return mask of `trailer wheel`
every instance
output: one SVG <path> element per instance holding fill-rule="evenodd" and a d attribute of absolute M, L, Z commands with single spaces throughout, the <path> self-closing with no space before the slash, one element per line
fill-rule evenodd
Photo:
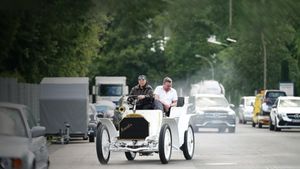
<path fill-rule="evenodd" d="M 109 160 L 110 156 L 110 152 L 109 148 L 110 144 L 110 136 L 107 127 L 104 125 L 99 125 L 98 129 L 97 130 L 97 134 L 96 145 L 97 155 L 98 159 L 101 164 L 107 164 Z"/>
<path fill-rule="evenodd" d="M 125 152 L 125 155 L 128 161 L 133 161 L 135 159 L 136 155 L 136 153 L 134 152 Z"/>
<path fill-rule="evenodd" d="M 92 134 L 90 134 L 89 137 L 89 142 L 95 142 L 95 137 L 94 133 Z"/>
<path fill-rule="evenodd" d="M 160 131 L 159 142 L 159 156 L 162 164 L 167 164 L 171 157 L 172 149 L 172 136 L 170 128 L 168 124 L 164 124 L 161 129 Z"/>
<path fill-rule="evenodd" d="M 185 130 L 184 137 L 184 144 L 182 145 L 182 149 L 184 156 L 186 160 L 191 160 L 193 158 L 195 146 L 194 133 L 194 132 L 191 126 L 189 126 L 187 130 L 186 132 Z"/>

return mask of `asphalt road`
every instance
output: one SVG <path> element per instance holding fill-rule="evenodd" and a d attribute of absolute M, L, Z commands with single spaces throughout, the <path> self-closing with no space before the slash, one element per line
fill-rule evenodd
<path fill-rule="evenodd" d="M 111 168 L 149 169 L 161 168 L 166 169 L 172 168 L 185 169 L 266 169 L 300 169 L 300 130 L 284 130 L 281 132 L 271 132 L 266 128 L 261 129 L 253 128 L 249 125 L 238 125 L 236 133 L 231 134 L 227 133 L 217 133 L 217 130 L 210 129 L 208 130 L 200 130 L 200 133 L 195 133 L 196 147 L 194 158 L 188 161 L 185 160 L 181 151 L 173 151 L 170 163 L 163 166 L 160 162 L 159 157 L 156 153 L 154 156 L 146 157 L 137 156 L 135 161 L 127 161 L 125 157 L 124 153 L 116 152 L 111 153 L 111 157 L 108 165 L 101 165 L 98 161 L 96 153 L 95 144 L 80 140 L 74 141 L 67 145 L 57 145 L 53 144 L 49 146 L 51 164 L 49 169 L 100 169 Z"/>

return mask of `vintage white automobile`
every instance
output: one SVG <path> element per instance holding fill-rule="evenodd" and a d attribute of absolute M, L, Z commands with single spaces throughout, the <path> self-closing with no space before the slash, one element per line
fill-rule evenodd
<path fill-rule="evenodd" d="M 154 153 L 158 153 L 162 164 L 168 163 L 171 158 L 172 150 L 181 150 L 186 160 L 192 159 L 193 157 L 195 147 L 194 132 L 192 127 L 190 124 L 190 119 L 193 115 L 193 104 L 189 103 L 189 97 L 179 97 L 177 107 L 172 107 L 170 113 L 170 117 L 164 117 L 162 110 L 135 110 L 135 104 L 131 104 L 127 101 L 128 97 L 122 97 L 123 101 L 119 109 L 122 114 L 122 118 L 119 122 L 118 130 L 111 120 L 106 118 L 101 118 L 97 129 L 96 146 L 98 159 L 101 164 L 107 164 L 109 160 L 111 151 L 120 152 L 125 152 L 126 158 L 130 161 L 135 159 L 137 153 L 141 156 L 151 155 Z"/>

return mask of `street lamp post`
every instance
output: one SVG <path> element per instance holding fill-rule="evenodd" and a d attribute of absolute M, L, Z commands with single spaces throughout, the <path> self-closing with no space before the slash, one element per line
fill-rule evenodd
<path fill-rule="evenodd" d="M 214 80 L 214 68 L 212 62 L 210 60 L 203 56 L 198 54 L 196 54 L 195 57 L 197 58 L 201 58 L 208 62 L 211 68 L 212 76 L 212 80 Z"/>

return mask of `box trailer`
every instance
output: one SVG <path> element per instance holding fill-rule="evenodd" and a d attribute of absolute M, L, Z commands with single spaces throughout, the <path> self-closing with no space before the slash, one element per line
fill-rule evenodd
<path fill-rule="evenodd" d="M 40 115 L 41 125 L 46 126 L 46 135 L 56 135 L 65 131 L 68 127 L 69 137 L 82 137 L 87 140 L 88 121 L 89 91 L 89 79 L 86 77 L 56 77 L 54 78 L 46 78 L 42 79 L 41 83 L 40 100 Z"/>

